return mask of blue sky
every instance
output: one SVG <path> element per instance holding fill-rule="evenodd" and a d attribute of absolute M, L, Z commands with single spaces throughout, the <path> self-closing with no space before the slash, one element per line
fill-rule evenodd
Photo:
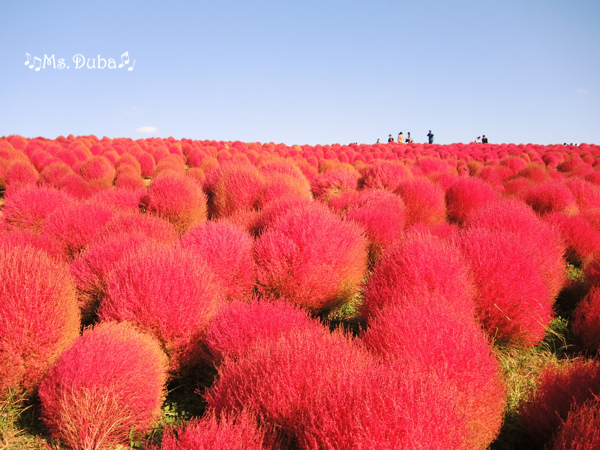
<path fill-rule="evenodd" d="M 492 143 L 600 143 L 600 0 L 311 1 L 61 1 L 3 0 L 0 4 L 0 136 L 14 134 L 52 138 L 67 134 L 134 138 L 163 137 L 294 144 L 371 143 L 409 130 L 416 142 L 425 142 L 429 128 L 435 133 L 435 143 L 469 142 L 485 133 Z M 37 71 L 25 64 L 28 53 L 31 57 L 64 59 L 65 69 L 52 68 L 51 63 Z M 76 69 L 76 54 L 99 66 L 114 59 L 117 69 Z M 118 69 L 123 52 L 128 52 L 130 63 Z"/>

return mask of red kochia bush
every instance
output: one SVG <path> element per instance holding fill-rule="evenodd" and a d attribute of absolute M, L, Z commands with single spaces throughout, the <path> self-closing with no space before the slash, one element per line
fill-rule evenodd
<path fill-rule="evenodd" d="M 573 408 L 569 413 L 565 422 L 561 425 L 559 430 L 552 440 L 552 450 L 587 450 L 600 448 L 600 399 L 596 396 L 595 398 Z"/>
<path fill-rule="evenodd" d="M 5 222 L 12 228 L 21 229 L 29 229 L 35 231 L 41 231 L 46 218 L 59 207 L 73 203 L 74 199 L 64 192 L 49 186 L 39 186 L 32 184 L 24 187 L 18 191 L 6 196 L 3 212 Z"/>
<path fill-rule="evenodd" d="M 542 273 L 537 264 L 535 255 L 531 253 L 528 247 L 521 245 L 517 234 L 506 231 L 476 228 L 465 230 L 461 235 L 460 241 L 461 247 L 471 266 L 477 289 L 475 300 L 479 318 L 487 332 L 498 340 L 524 346 L 534 346 L 542 340 L 553 316 L 553 302 Z"/>
<path fill-rule="evenodd" d="M 419 223 L 432 227 L 446 222 L 446 209 L 445 192 L 441 187 L 425 177 L 416 177 L 413 179 L 405 180 L 400 182 L 394 192 L 402 198 L 406 207 L 406 227 Z"/>
<path fill-rule="evenodd" d="M 409 167 L 398 161 L 377 160 L 370 165 L 366 170 L 360 182 L 361 188 L 378 189 L 383 189 L 391 191 L 395 191 L 401 182 L 402 182 L 413 177 Z"/>
<path fill-rule="evenodd" d="M 98 235 L 99 239 L 113 236 L 121 234 L 129 235 L 130 234 L 142 234 L 150 239 L 167 244 L 176 244 L 179 240 L 179 236 L 172 223 L 164 219 L 154 216 L 135 213 L 118 213 L 107 222 Z"/>
<path fill-rule="evenodd" d="M 475 315 L 474 306 L 475 287 L 466 260 L 458 247 L 426 232 L 406 234 L 387 250 L 373 270 L 373 274 L 367 284 L 361 309 L 362 316 L 369 319 L 382 309 L 395 304 L 406 304 L 431 300 L 430 293 L 436 293 L 442 300 L 437 299 L 434 301 L 444 301 L 457 310 L 464 317 L 470 319 Z"/>
<path fill-rule="evenodd" d="M 234 301 L 223 306 L 213 318 L 208 326 L 205 337 L 205 342 L 208 350 L 216 365 L 220 365 L 226 358 L 240 359 L 255 344 L 265 339 L 275 340 L 293 330 L 304 330 L 308 329 L 317 333 L 329 333 L 328 329 L 319 322 L 309 317 L 307 311 L 282 300 L 274 302 L 253 300 L 249 302 Z"/>
<path fill-rule="evenodd" d="M 80 323 L 74 285 L 66 266 L 52 259 L 44 252 L 30 246 L 11 242 L 9 235 L 5 234 L 0 242 L 0 399 L 4 399 L 9 389 L 19 392 L 35 389 L 48 369 L 52 366 L 62 351 L 74 341 L 79 333 Z"/>
<path fill-rule="evenodd" d="M 42 417 L 52 436 L 71 448 L 86 449 L 114 448 L 119 445 L 128 445 L 131 437 L 140 437 L 152 427 L 154 421 L 159 417 L 166 379 L 167 360 L 158 343 L 150 336 L 138 331 L 128 323 L 104 323 L 86 331 L 61 357 L 42 382 L 39 392 L 42 408 Z"/>
<path fill-rule="evenodd" d="M 600 395 L 600 363 L 595 360 L 578 359 L 571 363 L 553 364 L 547 366 L 541 374 L 536 388 L 532 389 L 529 395 L 529 400 L 522 404 L 519 411 L 522 425 L 536 446 L 542 447 L 558 429 L 562 422 L 567 418 L 569 411 L 583 404 L 594 397 Z"/>
<path fill-rule="evenodd" d="M 544 220 L 559 230 L 567 246 L 567 260 L 584 265 L 598 252 L 600 252 L 600 230 L 593 226 L 582 213 L 570 216 L 565 213 L 554 213 L 544 216 Z"/>
<path fill-rule="evenodd" d="M 345 215 L 345 220 L 354 221 L 364 228 L 370 244 L 370 260 L 374 262 L 380 257 L 382 251 L 400 237 L 404 231 L 405 217 L 405 208 L 404 203 L 400 197 L 385 190 L 363 190 L 358 192 L 357 196 L 349 207 Z"/>
<path fill-rule="evenodd" d="M 93 156 L 82 163 L 79 170 L 79 173 L 85 181 L 91 182 L 99 186 L 108 188 L 108 187 L 112 186 L 115 175 L 115 169 L 113 164 L 104 156 Z"/>
<path fill-rule="evenodd" d="M 290 331 L 276 339 L 259 340 L 239 359 L 227 359 L 220 367 L 217 379 L 206 395 L 208 404 L 218 416 L 246 411 L 256 414 L 261 423 L 271 424 L 282 430 L 284 434 L 293 439 L 302 425 L 300 422 L 311 409 L 318 408 L 319 397 L 338 384 L 347 382 L 367 369 L 372 362 L 368 355 L 344 335 L 337 333 L 331 335 L 316 329 L 303 329 Z"/>
<path fill-rule="evenodd" d="M 98 314 L 101 321 L 129 321 L 152 334 L 157 338 L 170 358 L 170 369 L 174 372 L 197 362 L 201 356 L 200 339 L 210 319 L 217 311 L 224 301 L 225 297 L 224 289 L 205 261 L 195 256 L 191 251 L 178 248 L 166 248 L 160 245 L 149 243 L 123 256 L 106 278 L 106 290 Z"/>
<path fill-rule="evenodd" d="M 255 265 L 253 257 L 254 240 L 248 232 L 230 223 L 223 221 L 211 221 L 194 227 L 181 238 L 181 246 L 190 250 L 196 255 L 204 259 L 210 268 L 220 279 L 222 283 L 226 288 L 226 297 L 231 300 L 249 300 L 253 292 L 255 276 Z"/>
<path fill-rule="evenodd" d="M 132 233 L 130 234 L 119 234 L 104 236 L 93 243 L 80 255 L 76 257 L 70 264 L 70 270 L 77 287 L 78 302 L 82 315 L 83 324 L 89 324 L 93 319 L 96 311 L 105 294 L 107 275 L 117 262 L 125 255 L 151 239 L 140 233 Z"/>
<path fill-rule="evenodd" d="M 311 180 L 311 190 L 316 199 L 327 201 L 335 197 L 348 190 L 354 190 L 357 188 L 360 174 L 352 166 L 344 165 L 340 165 L 322 173 L 315 175 Z"/>
<path fill-rule="evenodd" d="M 251 414 L 243 412 L 239 414 L 226 415 L 219 420 L 213 413 L 209 413 L 200 419 L 195 419 L 176 428 L 172 427 L 166 429 L 162 441 L 161 450 L 272 450 L 278 449 L 272 435 L 267 435 L 265 425 L 261 426 Z"/>
<path fill-rule="evenodd" d="M 586 348 L 593 352 L 600 350 L 600 285 L 591 289 L 583 300 L 578 303 L 574 311 L 574 318 L 572 328 L 574 333 L 583 343 Z"/>
<path fill-rule="evenodd" d="M 240 211 L 250 211 L 258 209 L 261 192 L 265 183 L 265 178 L 256 167 L 248 163 L 241 163 L 232 161 L 213 168 L 207 172 L 204 188 L 208 198 L 208 204 L 210 217 L 215 219 L 228 217 Z"/>
<path fill-rule="evenodd" d="M 578 210 L 577 201 L 572 193 L 563 181 L 553 180 L 538 184 L 527 191 L 524 196 L 526 203 L 529 204 L 536 213 L 543 215 L 551 213 L 562 212 L 569 214 L 575 214 Z"/>
<path fill-rule="evenodd" d="M 331 211 L 318 207 L 311 208 L 307 206 L 292 209 L 275 220 L 258 239 L 255 246 L 255 260 L 257 264 L 257 289 L 264 297 L 276 299 L 281 297 L 315 311 L 328 310 L 348 301 L 354 296 L 365 274 L 367 261 L 367 241 L 355 224 L 343 221 Z"/>
<path fill-rule="evenodd" d="M 16 192 L 24 186 L 37 183 L 39 175 L 34 166 L 28 161 L 17 160 L 9 165 L 6 173 L 5 182 L 7 193 Z"/>
<path fill-rule="evenodd" d="M 555 299 L 565 285 L 567 280 L 565 268 L 566 263 L 563 257 L 566 246 L 559 231 L 542 220 L 524 202 L 515 199 L 493 202 L 479 209 L 469 216 L 462 226 L 469 228 L 483 227 L 491 231 L 509 231 L 519 235 L 519 245 L 528 247 L 536 259 L 536 263 L 542 271 L 550 292 L 551 297 Z"/>
<path fill-rule="evenodd" d="M 70 202 L 59 206 L 48 216 L 41 232 L 57 240 L 62 244 L 65 259 L 69 260 L 73 258 L 85 249 L 99 234 L 107 222 L 116 214 L 115 210 L 107 206 L 96 204 L 91 204 L 80 202 Z"/>
<path fill-rule="evenodd" d="M 142 205 L 148 212 L 171 222 L 180 233 L 184 233 L 196 224 L 203 223 L 207 218 L 207 211 L 206 196 L 196 183 L 190 178 L 183 175 L 177 175 L 170 172 L 166 172 L 153 179 L 147 194 L 141 200 Z"/>
<path fill-rule="evenodd" d="M 408 367 L 425 375 L 433 373 L 455 396 L 456 409 L 463 413 L 468 425 L 466 435 L 469 449 L 486 449 L 498 434 L 502 423 L 506 397 L 506 392 L 498 360 L 493 356 L 491 347 L 474 317 L 466 318 L 460 315 L 438 294 L 430 294 L 433 299 L 426 301 L 418 297 L 414 303 L 393 306 L 382 311 L 372 320 L 368 329 L 362 336 L 362 340 L 370 351 L 387 361 L 395 361 L 398 367 Z"/>
<path fill-rule="evenodd" d="M 499 195 L 491 185 L 478 178 L 458 178 L 449 188 L 446 192 L 447 213 L 449 221 L 461 223 L 472 213 L 478 208 L 486 205 L 498 199 Z"/>

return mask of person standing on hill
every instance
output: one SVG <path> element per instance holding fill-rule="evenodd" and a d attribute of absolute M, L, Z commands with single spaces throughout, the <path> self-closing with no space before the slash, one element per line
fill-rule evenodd
<path fill-rule="evenodd" d="M 430 129 L 427 135 L 429 144 L 433 144 L 434 140 L 434 135 Z"/>
<path fill-rule="evenodd" d="M 408 132 L 407 134 L 406 141 L 404 142 L 408 143 L 412 143 L 413 141 L 412 137 L 411 136 L 410 132 Z"/>
<path fill-rule="evenodd" d="M 482 143 L 485 144 L 489 143 L 488 142 L 488 139 L 484 134 L 482 138 Z"/>
<path fill-rule="evenodd" d="M 388 143 L 394 142 L 394 138 L 393 138 L 392 134 L 389 134 L 388 139 Z"/>
<path fill-rule="evenodd" d="M 402 132 L 402 130 L 398 135 L 397 142 L 400 143 L 404 143 L 404 136 Z"/>

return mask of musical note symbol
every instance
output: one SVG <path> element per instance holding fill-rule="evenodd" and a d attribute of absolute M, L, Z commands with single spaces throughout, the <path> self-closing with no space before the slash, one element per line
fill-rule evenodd
<path fill-rule="evenodd" d="M 128 71 L 132 71 L 135 65 L 135 61 L 134 59 L 132 66 L 128 68 Z"/>
<path fill-rule="evenodd" d="M 121 55 L 122 61 L 122 63 L 117 67 L 121 68 L 125 65 L 129 64 L 129 58 L 128 51 L 127 51 Z"/>
<path fill-rule="evenodd" d="M 41 58 L 37 57 L 34 57 L 33 60 L 34 60 L 33 64 L 29 65 L 29 67 L 30 69 L 34 67 L 35 65 L 35 71 L 40 71 L 41 67 Z"/>
<path fill-rule="evenodd" d="M 26 53 L 27 61 L 23 64 L 28 65 L 29 65 L 31 60 L 31 55 L 28 53 Z"/>

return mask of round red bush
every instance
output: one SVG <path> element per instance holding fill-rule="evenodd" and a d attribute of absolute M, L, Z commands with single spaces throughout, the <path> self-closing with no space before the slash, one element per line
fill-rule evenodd
<path fill-rule="evenodd" d="M 205 222 L 207 218 L 207 209 L 206 196 L 196 183 L 190 178 L 183 175 L 177 175 L 167 172 L 154 178 L 148 189 L 148 193 L 140 201 L 147 212 L 168 220 L 173 224 L 178 232 L 183 233 L 195 225 Z"/>
<path fill-rule="evenodd" d="M 109 187 L 113 185 L 115 174 L 115 169 L 113 164 L 104 156 L 93 156 L 82 163 L 79 170 L 79 173 L 84 180 L 96 183 L 98 186 Z"/>
<path fill-rule="evenodd" d="M 29 229 L 35 231 L 41 231 L 48 216 L 58 208 L 64 205 L 69 205 L 75 201 L 65 192 L 49 186 L 40 186 L 33 184 L 28 185 L 17 191 L 5 196 L 5 201 L 3 209 L 4 220 L 11 228 L 22 229 Z"/>
<path fill-rule="evenodd" d="M 583 299 L 576 306 L 573 314 L 574 318 L 572 325 L 573 332 L 582 342 L 587 349 L 596 354 L 600 349 L 600 286 L 591 289 Z"/>
<path fill-rule="evenodd" d="M 178 427 L 170 427 L 166 429 L 162 441 L 161 450 L 168 450 L 254 450 L 273 450 L 281 448 L 275 442 L 272 435 L 266 434 L 266 428 L 260 425 L 251 414 L 246 413 L 227 415 L 219 419 L 211 412 L 199 419 L 194 419 Z"/>
<path fill-rule="evenodd" d="M 506 398 L 506 390 L 499 362 L 493 355 L 491 346 L 474 317 L 466 318 L 456 313 L 452 306 L 447 304 L 444 298 L 436 294 L 430 294 L 433 299 L 426 301 L 419 299 L 414 303 L 392 306 L 378 313 L 361 339 L 369 350 L 385 361 L 394 361 L 398 367 L 409 367 L 417 373 L 429 374 L 433 373 L 448 390 L 455 393 L 454 398 L 456 409 L 462 412 L 468 424 L 466 436 L 469 448 L 487 449 L 498 434 L 503 420 Z"/>
<path fill-rule="evenodd" d="M 477 228 L 465 230 L 461 235 L 460 240 L 461 247 L 471 267 L 477 290 L 475 300 L 478 316 L 488 334 L 495 337 L 498 341 L 525 346 L 534 346 L 542 340 L 553 317 L 553 300 L 550 296 L 547 284 L 534 256 L 527 246 L 519 245 L 519 235 L 507 231 L 491 230 Z"/>
<path fill-rule="evenodd" d="M 207 193 L 210 217 L 215 219 L 228 217 L 241 210 L 248 211 L 256 210 L 259 206 L 260 196 L 265 184 L 265 178 L 256 167 L 248 163 L 241 163 L 232 161 L 213 168 L 206 173 L 206 179 L 203 190 Z"/>
<path fill-rule="evenodd" d="M 400 183 L 413 177 L 410 168 L 400 161 L 395 161 L 377 160 L 367 168 L 360 181 L 361 188 L 376 189 L 384 189 L 392 192 L 396 190 Z"/>
<path fill-rule="evenodd" d="M 202 358 L 201 338 L 210 320 L 216 313 L 225 300 L 224 289 L 205 261 L 195 256 L 191 251 L 178 248 L 167 248 L 158 244 L 147 243 L 138 249 L 123 256 L 106 278 L 106 290 L 98 314 L 100 321 L 129 321 L 157 338 L 170 359 L 170 370 L 175 373 L 184 370 L 198 362 Z"/>
<path fill-rule="evenodd" d="M 446 192 L 447 215 L 449 220 L 461 224 L 472 213 L 478 208 L 485 206 L 491 202 L 496 201 L 499 197 L 498 192 L 489 184 L 478 178 L 458 178 L 449 188 Z"/>
<path fill-rule="evenodd" d="M 130 439 L 143 437 L 159 417 L 163 398 L 167 372 L 167 360 L 159 345 L 151 336 L 141 333 L 128 323 L 104 323 L 86 331 L 61 357 L 42 382 L 39 392 L 42 408 L 42 417 L 52 436 L 71 448 L 93 449 L 114 448 L 119 445 L 129 445 Z"/>
<path fill-rule="evenodd" d="M 10 389 L 17 393 L 36 389 L 42 378 L 59 356 L 79 335 L 80 321 L 73 281 L 66 266 L 51 258 L 48 254 L 29 245 L 13 242 L 7 233 L 0 242 L 0 399 L 4 399 Z"/>
<path fill-rule="evenodd" d="M 460 249 L 451 243 L 426 232 L 416 232 L 406 234 L 385 252 L 376 266 L 366 286 L 361 312 L 362 316 L 369 319 L 382 309 L 393 305 L 427 301 L 431 298 L 430 293 L 436 294 L 466 318 L 471 319 L 475 315 L 474 306 L 475 286 L 471 276 L 470 269 Z"/>
<path fill-rule="evenodd" d="M 428 179 L 424 177 L 416 177 L 413 179 L 405 180 L 399 183 L 394 192 L 402 198 L 406 208 L 406 227 L 419 223 L 432 227 L 446 222 L 446 209 L 445 192 L 441 187 Z"/>
<path fill-rule="evenodd" d="M 556 180 L 552 180 L 535 185 L 524 194 L 524 199 L 531 207 L 534 211 L 540 215 L 562 212 L 572 215 L 578 211 L 577 203 L 575 197 L 563 181 Z"/>
<path fill-rule="evenodd" d="M 220 365 L 226 358 L 238 359 L 244 355 L 255 345 L 265 339 L 275 340 L 295 330 L 308 330 L 325 333 L 330 333 L 321 323 L 309 317 L 307 311 L 289 303 L 281 300 L 274 302 L 253 300 L 249 302 L 235 301 L 225 305 L 220 310 L 213 318 L 208 326 L 205 337 L 205 342 L 208 350 L 216 365 Z"/>
<path fill-rule="evenodd" d="M 556 435 L 552 440 L 552 450 L 583 450 L 600 448 L 600 403 L 597 397 L 573 408 L 572 409 Z"/>
<path fill-rule="evenodd" d="M 349 222 L 344 222 L 332 212 L 325 208 L 307 206 L 292 209 L 275 220 L 257 240 L 254 253 L 257 266 L 257 289 L 262 296 L 274 299 L 283 298 L 314 311 L 322 311 L 331 309 L 348 301 L 355 295 L 365 274 L 368 254 L 366 240 L 357 226 Z"/>

